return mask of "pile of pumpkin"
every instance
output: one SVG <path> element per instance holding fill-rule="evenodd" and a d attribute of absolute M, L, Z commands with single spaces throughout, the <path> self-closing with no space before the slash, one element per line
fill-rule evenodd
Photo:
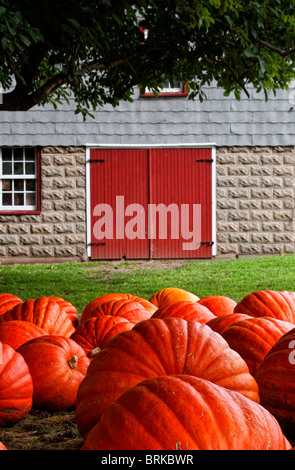
<path fill-rule="evenodd" d="M 295 292 L 263 290 L 251 293 L 237 303 L 228 297 L 218 295 L 201 298 L 185 290 L 171 287 L 158 291 L 148 300 L 129 294 L 113 293 L 99 296 L 86 305 L 79 319 L 75 306 L 60 297 L 42 297 L 25 301 L 11 294 L 0 294 L 0 427 L 12 426 L 26 417 L 32 407 L 49 411 L 75 409 L 76 424 L 83 439 L 82 450 L 268 450 L 290 450 L 292 446 L 287 436 L 295 432 Z"/>

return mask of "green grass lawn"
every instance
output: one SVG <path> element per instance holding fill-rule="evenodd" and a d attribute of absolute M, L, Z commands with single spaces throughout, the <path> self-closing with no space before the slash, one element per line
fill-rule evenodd
<path fill-rule="evenodd" d="M 252 291 L 266 289 L 295 291 L 295 255 L 284 255 L 286 256 L 250 258 L 246 259 L 184 261 L 180 267 L 174 267 L 169 269 L 165 263 L 158 262 L 156 269 L 152 269 L 152 265 L 149 261 L 144 265 L 145 269 L 140 268 L 137 262 L 126 261 L 118 263 L 106 262 L 76 263 L 77 262 L 49 265 L 0 265 L 0 293 L 11 293 L 18 296 L 23 300 L 45 296 L 59 296 L 71 302 L 77 309 L 79 316 L 87 303 L 100 295 L 110 292 L 124 292 L 140 296 L 149 299 L 152 294 L 165 287 L 178 287 L 189 291 L 201 298 L 210 295 L 225 295 L 237 301 Z"/>

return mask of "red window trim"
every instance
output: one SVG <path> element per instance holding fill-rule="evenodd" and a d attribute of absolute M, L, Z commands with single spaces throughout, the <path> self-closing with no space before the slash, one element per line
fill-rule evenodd
<path fill-rule="evenodd" d="M 188 96 L 188 94 L 186 90 L 186 85 L 183 86 L 183 91 L 177 92 L 166 92 L 162 91 L 158 92 L 158 96 L 161 97 L 184 97 Z M 141 97 L 156 98 L 156 96 L 151 92 L 142 92 L 141 95 Z"/>
<path fill-rule="evenodd" d="M 37 209 L 33 210 L 10 210 L 6 211 L 0 210 L 0 215 L 37 215 L 41 214 L 41 148 L 37 146 L 36 152 L 37 150 Z"/>

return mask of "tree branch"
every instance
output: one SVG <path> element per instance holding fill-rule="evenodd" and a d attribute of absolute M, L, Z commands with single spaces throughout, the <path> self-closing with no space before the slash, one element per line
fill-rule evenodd
<path fill-rule="evenodd" d="M 277 47 L 259 38 L 256 38 L 256 41 L 263 46 L 274 52 L 275 52 L 281 56 L 281 57 L 285 58 L 294 54 L 295 54 L 295 49 L 294 49 L 287 51 L 283 51 Z"/>

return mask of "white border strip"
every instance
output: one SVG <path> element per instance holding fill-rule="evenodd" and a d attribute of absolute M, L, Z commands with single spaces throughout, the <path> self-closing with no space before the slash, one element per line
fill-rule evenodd
<path fill-rule="evenodd" d="M 86 146 L 86 220 L 86 232 L 87 256 L 91 259 L 91 199 L 90 176 L 90 166 L 89 162 L 91 149 L 109 149 L 111 148 L 116 149 L 131 148 L 129 149 L 138 148 L 208 148 L 212 148 L 212 157 L 213 161 L 212 166 L 212 241 L 214 242 L 212 246 L 212 256 L 216 256 L 217 250 L 216 244 L 217 240 L 216 235 L 216 144 L 211 143 L 185 144 L 182 143 L 176 144 L 104 144 L 87 143 Z"/>
<path fill-rule="evenodd" d="M 90 178 L 90 166 L 89 162 L 90 158 L 90 147 L 86 146 L 86 200 L 86 241 L 87 255 L 90 259 L 91 257 L 91 244 L 90 246 L 91 240 L 91 199 Z"/>

